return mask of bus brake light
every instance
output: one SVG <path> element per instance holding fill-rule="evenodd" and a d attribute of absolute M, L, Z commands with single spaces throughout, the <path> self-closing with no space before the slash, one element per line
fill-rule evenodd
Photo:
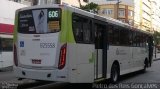
<path fill-rule="evenodd" d="M 66 54 L 67 48 L 66 50 L 67 44 L 65 44 L 61 47 L 60 54 L 60 55 L 59 59 L 60 58 L 59 60 L 58 69 L 63 69 L 65 65 L 66 61 Z"/>

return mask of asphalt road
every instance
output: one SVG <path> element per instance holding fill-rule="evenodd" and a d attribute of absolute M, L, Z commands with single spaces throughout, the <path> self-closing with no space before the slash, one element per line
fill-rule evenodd
<path fill-rule="evenodd" d="M 130 89 L 128 88 L 133 89 L 160 89 L 160 61 L 159 59 L 155 61 L 154 60 L 151 67 L 149 68 L 147 68 L 146 72 L 139 71 L 124 75 L 120 77 L 120 79 L 119 83 L 115 84 L 112 84 L 107 82 L 96 84 L 93 85 L 95 89 L 107 89 L 105 88 L 114 89 L 120 89 L 118 88 L 125 89 Z"/>
<path fill-rule="evenodd" d="M 155 60 L 157 61 L 154 61 L 151 67 L 147 69 L 145 73 L 141 72 L 138 72 L 132 73 L 126 76 L 123 76 L 123 79 L 119 82 L 122 83 L 130 82 L 139 83 L 160 83 L 160 60 Z"/>
<path fill-rule="evenodd" d="M 136 72 L 132 73 L 122 76 L 121 77 L 121 78 L 118 84 L 111 84 L 107 82 L 103 82 L 98 84 L 70 84 L 62 83 L 54 84 L 54 82 L 52 86 L 52 84 L 48 84 L 50 85 L 48 86 L 47 87 L 47 89 L 53 89 L 53 88 L 55 89 L 54 87 L 56 87 L 56 89 L 62 89 L 70 88 L 75 89 L 80 87 L 83 88 L 94 88 L 98 89 L 102 88 L 100 89 L 113 88 L 111 89 L 116 88 L 124 88 L 122 89 L 127 88 L 125 89 L 130 88 L 131 88 L 131 84 L 140 84 L 138 85 L 134 85 L 139 89 L 143 89 L 141 88 L 145 89 L 144 87 L 141 86 L 144 86 L 146 84 L 151 84 L 153 85 L 149 85 L 149 88 L 146 88 L 147 89 L 151 88 L 160 89 L 160 60 L 157 60 L 153 62 L 152 67 L 148 68 L 146 72 L 145 73 L 141 72 Z M 12 70 L 8 70 L 6 71 L 0 71 L 0 87 L 1 85 L 0 89 L 1 89 L 2 86 L 14 86 L 16 87 L 21 84 L 33 83 L 36 81 L 30 80 L 26 80 L 18 81 L 15 77 Z M 46 86 L 43 86 L 42 88 L 39 87 L 38 89 L 46 89 L 45 87 L 46 87 Z M 136 89 L 133 87 L 132 87 L 132 88 Z M 2 88 L 5 89 L 7 88 Z M 32 89 L 31 87 L 30 89 Z"/>

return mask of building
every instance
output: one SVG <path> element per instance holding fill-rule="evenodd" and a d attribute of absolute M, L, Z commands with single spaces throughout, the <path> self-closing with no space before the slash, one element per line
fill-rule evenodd
<path fill-rule="evenodd" d="M 71 0 L 61 0 L 61 4 L 66 3 L 76 7 L 80 7 L 80 3 L 82 6 L 87 4 L 88 1 L 86 0 L 73 0 L 75 1 Z"/>
<path fill-rule="evenodd" d="M 63 4 L 68 4 L 76 7 L 80 7 L 80 5 L 85 5 L 89 2 L 93 2 L 97 4 L 99 4 L 99 9 L 98 14 L 103 16 L 110 17 L 117 19 L 121 21 L 129 24 L 135 27 L 143 30 L 146 31 L 153 33 L 155 31 L 156 31 L 160 32 L 160 0 L 74 0 L 74 3 L 73 0 L 11 0 L 9 1 L 13 1 L 25 4 L 26 5 L 31 6 L 29 5 L 52 4 L 56 3 Z"/>
<path fill-rule="evenodd" d="M 131 25 L 133 25 L 133 9 L 134 11 L 133 7 L 128 5 L 122 4 L 116 5 L 118 4 L 101 4 L 103 5 L 99 5 L 99 9 L 100 7 L 98 14 L 104 16 L 108 17 L 108 16 L 119 20 L 125 23 L 127 23 Z"/>
<path fill-rule="evenodd" d="M 99 10 L 98 14 L 104 16 L 109 17 L 113 17 L 111 18 L 117 19 L 125 23 L 127 23 L 133 26 L 134 24 L 133 25 L 134 17 L 134 12 L 133 3 L 128 2 L 124 2 L 124 0 L 123 1 L 122 3 L 122 1 L 112 0 L 107 0 L 109 1 L 105 0 L 90 0 L 90 2 L 95 2 L 93 3 L 99 4 Z"/>
<path fill-rule="evenodd" d="M 153 33 L 156 29 L 156 31 L 160 31 L 160 25 L 159 27 L 160 21 L 160 1 L 158 0 L 91 0 L 88 2 L 93 2 L 99 4 L 100 9 L 99 14 L 103 16 L 108 16 L 122 21 L 123 22 L 127 23 L 134 26 L 134 27 Z"/>
<path fill-rule="evenodd" d="M 160 32 L 160 0 L 151 0 L 152 12 L 151 16 L 152 18 L 152 27 L 153 31 L 155 31 Z"/>
<path fill-rule="evenodd" d="M 88 1 L 86 0 L 73 0 L 75 1 L 71 0 L 38 0 L 38 4 L 52 4 L 56 3 L 61 4 L 66 4 L 71 5 L 76 7 L 80 7 L 80 5 L 86 5 Z"/>
<path fill-rule="evenodd" d="M 0 0 L 0 7 L 1 5 L 0 12 L 1 12 L 0 17 L 0 35 L 5 34 L 13 34 L 14 23 L 15 15 L 15 11 L 20 8 L 25 7 L 27 6 L 19 3 L 18 3 L 6 0 Z"/>
<path fill-rule="evenodd" d="M 134 20 L 135 26 L 146 31 L 148 31 L 152 33 L 155 31 L 160 32 L 160 1 L 158 0 L 134 0 L 134 5 L 135 3 L 134 8 L 135 8 L 134 13 L 135 11 L 134 15 L 135 13 Z"/>
<path fill-rule="evenodd" d="M 29 6 L 34 5 L 48 4 L 56 4 L 54 3 L 59 4 L 68 4 L 76 7 L 80 7 L 80 3 L 82 5 L 87 5 L 85 4 L 89 1 L 87 0 L 73 0 L 75 1 L 71 0 L 11 0 L 9 1 L 13 1 L 24 4 Z"/>
<path fill-rule="evenodd" d="M 30 6 L 32 5 L 32 0 L 10 0 L 8 1 L 12 1 L 20 3 L 25 5 Z"/>
<path fill-rule="evenodd" d="M 134 12 L 135 12 L 134 15 L 135 13 L 134 20 L 134 26 L 143 30 L 146 31 L 153 33 L 152 24 L 152 17 L 151 19 L 152 10 L 151 1 L 149 0 L 134 0 L 134 9 L 135 7 Z"/>

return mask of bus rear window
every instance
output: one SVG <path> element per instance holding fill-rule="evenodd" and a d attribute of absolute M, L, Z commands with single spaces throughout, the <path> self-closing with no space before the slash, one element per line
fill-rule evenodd
<path fill-rule="evenodd" d="M 60 24 L 61 19 L 60 21 L 61 17 L 61 10 L 56 8 L 50 8 L 48 9 L 38 9 L 28 10 L 20 11 L 18 14 L 18 31 L 19 33 L 30 34 L 38 34 L 53 33 L 60 31 L 60 27 L 61 23 Z"/>

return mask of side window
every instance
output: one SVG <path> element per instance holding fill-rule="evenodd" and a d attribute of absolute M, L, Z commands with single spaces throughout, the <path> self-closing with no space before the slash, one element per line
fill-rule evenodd
<path fill-rule="evenodd" d="M 73 14 L 73 23 L 72 24 L 73 28 L 73 32 L 75 39 L 77 43 L 92 43 L 93 42 L 92 37 L 91 29 L 92 23 L 90 19 L 82 17 L 83 16 L 79 16 L 75 14 Z"/>
<path fill-rule="evenodd" d="M 147 43 L 148 36 L 143 33 L 138 32 L 134 31 L 133 32 L 133 39 L 132 37 L 133 41 L 132 46 L 140 47 L 144 47 L 148 44 Z"/>
<path fill-rule="evenodd" d="M 145 46 L 148 47 L 149 45 L 149 35 L 145 34 Z M 153 40 L 152 43 L 153 45 Z"/>
<path fill-rule="evenodd" d="M 140 45 L 141 39 L 140 41 L 140 36 L 141 34 L 140 33 L 135 31 L 133 35 L 133 46 L 139 47 Z"/>
<path fill-rule="evenodd" d="M 137 34 L 136 33 L 138 32 L 133 31 L 133 38 L 132 36 L 133 41 L 132 45 L 135 46 L 137 46 Z"/>
<path fill-rule="evenodd" d="M 132 46 L 133 44 L 133 33 L 135 32 L 130 30 L 129 33 L 129 45 Z"/>
<path fill-rule="evenodd" d="M 136 37 L 137 41 L 136 43 L 138 48 L 139 47 L 140 47 L 141 38 L 140 40 L 141 35 L 138 31 Z"/>
<path fill-rule="evenodd" d="M 95 24 L 95 48 L 98 49 L 102 49 L 103 48 L 104 34 L 105 26 L 100 24 Z"/>
<path fill-rule="evenodd" d="M 146 36 L 147 35 L 143 34 L 143 39 L 142 37 L 143 41 L 142 40 L 143 47 L 146 47 Z"/>
<path fill-rule="evenodd" d="M 139 40 L 140 38 L 140 47 L 143 47 L 143 33 L 140 33 Z"/>
<path fill-rule="evenodd" d="M 76 42 L 83 42 L 83 34 L 82 23 L 77 21 L 78 22 L 74 21 L 76 22 L 73 21 L 73 25 L 74 23 L 73 27 L 73 31 Z"/>
<path fill-rule="evenodd" d="M 147 46 L 149 46 L 149 36 L 146 36 Z"/>
<path fill-rule="evenodd" d="M 128 46 L 129 44 L 129 30 L 123 28 L 121 29 L 120 30 L 120 45 L 124 46 Z"/>
<path fill-rule="evenodd" d="M 108 25 L 108 29 L 107 27 L 108 31 L 108 41 L 111 46 L 113 43 L 113 31 L 114 29 L 112 25 Z"/>
<path fill-rule="evenodd" d="M 120 41 L 119 43 L 119 28 L 118 27 L 114 27 L 113 34 L 113 45 L 119 45 Z"/>
<path fill-rule="evenodd" d="M 91 26 L 90 28 L 91 24 L 91 21 L 89 21 L 85 20 L 87 21 L 83 23 L 83 39 L 85 43 L 91 43 L 91 33 L 92 35 L 91 30 Z"/>

